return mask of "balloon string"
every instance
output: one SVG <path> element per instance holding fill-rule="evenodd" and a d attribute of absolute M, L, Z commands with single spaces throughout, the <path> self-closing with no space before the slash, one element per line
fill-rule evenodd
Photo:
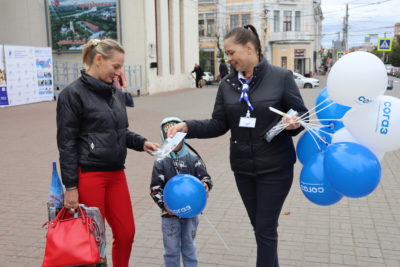
<path fill-rule="evenodd" d="M 310 110 L 309 110 L 305 113 L 299 117 L 299 119 L 303 119 L 303 118 L 307 117 L 307 113 L 309 115 L 308 118 L 314 114 L 309 113 L 321 105 L 325 102 L 329 100 L 327 97 L 326 99 L 320 102 L 320 103 Z M 316 111 L 315 115 L 317 113 Z"/>
<path fill-rule="evenodd" d="M 312 128 L 319 128 L 318 130 L 323 133 L 327 134 L 328 135 L 333 135 L 333 133 L 329 132 L 327 132 L 324 130 L 321 129 L 328 127 L 326 128 L 332 128 L 326 125 L 324 125 L 313 123 L 307 123 L 308 126 L 312 126 Z"/>
<path fill-rule="evenodd" d="M 306 123 L 303 120 L 301 124 L 301 125 L 307 130 L 317 146 L 320 152 L 322 151 L 322 150 L 314 136 L 315 135 L 320 141 L 326 145 L 329 145 L 319 134 L 317 131 L 312 128 Z M 321 131 L 322 133 L 322 130 L 318 130 Z"/>
<path fill-rule="evenodd" d="M 207 215 L 203 213 L 204 216 L 211 227 L 215 232 L 227 250 L 231 250 L 230 249 L 227 245 L 226 243 L 222 237 L 214 226 L 210 221 L 211 220 L 209 220 Z"/>
<path fill-rule="evenodd" d="M 318 110 L 313 113 L 310 113 L 308 117 L 307 117 L 308 119 L 312 116 L 317 114 L 318 113 L 331 106 L 334 104 L 336 104 L 335 102 L 331 102 L 331 103 L 322 108 Z M 303 119 L 304 113 L 301 117 L 300 115 L 300 119 Z M 314 110 L 317 106 L 321 105 L 320 104 L 315 107 L 314 106 Z M 325 101 L 324 99 L 323 103 Z"/>
<path fill-rule="evenodd" d="M 332 138 L 333 135 L 334 134 L 321 129 L 320 127 L 318 130 L 318 131 L 327 135 L 331 136 Z M 325 144 L 328 145 L 328 142 L 325 141 Z"/>
<path fill-rule="evenodd" d="M 341 121 L 344 119 L 315 119 L 311 120 L 308 120 L 308 122 L 323 121 Z"/>
<path fill-rule="evenodd" d="M 322 152 L 322 150 L 319 144 L 315 138 L 314 136 L 314 132 L 311 128 L 307 126 L 307 127 L 304 128 L 309 132 L 309 133 L 315 143 L 318 148 L 319 151 Z"/>

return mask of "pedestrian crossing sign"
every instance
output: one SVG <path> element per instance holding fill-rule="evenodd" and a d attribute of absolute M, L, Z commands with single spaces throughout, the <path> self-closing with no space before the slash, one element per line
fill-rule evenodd
<path fill-rule="evenodd" d="M 343 51 L 337 51 L 337 59 L 340 59 L 343 55 L 344 57 L 345 52 Z"/>
<path fill-rule="evenodd" d="M 388 52 L 390 52 L 392 49 L 392 38 L 382 38 L 378 39 L 378 44 L 377 51 Z"/>

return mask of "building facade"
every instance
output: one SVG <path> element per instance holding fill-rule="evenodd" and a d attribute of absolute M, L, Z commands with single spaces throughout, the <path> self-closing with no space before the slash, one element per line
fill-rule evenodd
<path fill-rule="evenodd" d="M 400 35 L 400 23 L 396 23 L 394 26 L 394 36 L 396 36 Z"/>
<path fill-rule="evenodd" d="M 218 63 L 219 59 L 224 58 L 223 47 L 223 37 L 227 34 L 230 29 L 248 24 L 253 24 L 255 27 L 263 44 L 265 25 L 265 8 L 264 1 L 256 0 L 199 0 L 199 29 L 200 65 L 207 71 L 212 72 L 215 76 L 219 75 L 218 68 Z"/>
<path fill-rule="evenodd" d="M 321 41 L 322 37 L 322 23 L 323 19 L 320 0 L 199 0 L 199 25 L 200 63 L 205 69 L 218 75 L 218 58 L 221 58 L 220 52 L 223 47 L 223 37 L 230 29 L 247 24 L 253 24 L 258 32 L 265 57 L 274 65 L 280 66 L 305 75 L 311 75 L 316 72 L 321 63 L 322 53 Z"/>
<path fill-rule="evenodd" d="M 194 84 L 190 74 L 195 62 L 199 61 L 198 53 L 199 49 L 197 25 L 198 21 L 198 5 L 197 0 L 116 0 L 117 26 L 117 39 L 123 46 L 125 50 L 125 65 L 139 65 L 141 70 L 134 75 L 139 75 L 141 80 L 140 87 L 141 93 L 150 94 L 181 88 L 190 87 Z M 73 5 L 93 5 L 93 1 L 101 6 L 113 1 L 99 0 L 95 1 L 79 0 L 52 1 L 47 0 L 0 0 L 1 7 L 0 12 L 0 43 L 12 45 L 33 46 L 52 46 L 52 33 L 50 27 L 50 19 L 49 10 L 54 5 L 60 6 L 68 4 Z M 69 62 L 75 64 L 81 64 L 81 49 L 74 51 L 60 51 L 54 50 L 53 61 Z M 75 30 L 79 27 L 91 32 L 93 37 L 96 33 L 101 33 L 102 29 L 90 22 L 78 22 L 81 24 L 67 24 L 60 26 L 60 34 Z M 110 12 L 103 12 L 101 16 L 110 16 Z M 90 12 L 93 8 L 84 12 Z"/>
<path fill-rule="evenodd" d="M 320 0 L 269 0 L 267 5 L 268 9 L 268 28 L 266 52 L 267 58 L 275 65 L 283 67 L 307 76 L 310 76 L 317 71 L 321 63 L 322 49 L 321 45 L 322 33 L 322 21 L 323 19 Z"/>

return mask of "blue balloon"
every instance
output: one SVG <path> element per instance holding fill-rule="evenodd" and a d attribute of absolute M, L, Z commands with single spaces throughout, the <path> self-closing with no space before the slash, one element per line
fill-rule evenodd
<path fill-rule="evenodd" d="M 169 180 L 166 185 L 164 189 L 164 201 L 169 210 L 174 214 L 179 217 L 186 218 L 190 218 L 195 216 L 201 213 L 204 209 L 206 205 L 207 201 L 207 194 L 203 184 L 202 184 L 200 180 L 193 176 L 188 174 L 178 174 Z"/>
<path fill-rule="evenodd" d="M 381 167 L 379 161 L 373 153 L 368 149 L 360 144 L 349 142 L 340 142 L 329 145 L 325 152 L 324 165 L 324 170 L 326 178 L 328 179 L 334 189 L 341 194 L 348 197 L 357 198 L 365 196 L 373 192 L 380 182 L 381 174 Z"/>
<path fill-rule="evenodd" d="M 345 126 L 342 122 L 334 120 L 328 120 L 331 119 L 340 119 L 344 116 L 347 111 L 351 109 L 350 107 L 335 103 L 331 100 L 325 100 L 329 98 L 327 88 L 322 89 L 317 98 L 315 105 L 318 106 L 316 110 L 316 114 L 317 118 L 321 120 L 320 122 L 325 125 L 329 125 L 336 131 Z M 321 103 L 322 103 L 319 107 L 318 105 Z M 321 102 L 326 101 L 324 103 Z M 326 108 L 324 107 L 329 106 Z"/>
<path fill-rule="evenodd" d="M 325 206 L 334 204 L 341 200 L 343 196 L 334 190 L 327 179 L 325 178 L 324 171 L 324 160 L 325 154 L 322 152 L 315 155 L 306 163 L 302 169 L 300 176 L 300 187 L 303 193 L 307 199 L 314 203 L 318 205 Z"/>
<path fill-rule="evenodd" d="M 303 165 L 305 165 L 311 157 L 318 153 L 326 150 L 327 144 L 331 144 L 331 136 L 323 132 L 333 133 L 333 129 L 326 127 L 315 127 L 311 129 L 313 129 L 326 143 L 325 143 L 314 133 L 309 130 L 303 133 L 299 140 L 297 144 L 296 150 L 298 158 Z"/>

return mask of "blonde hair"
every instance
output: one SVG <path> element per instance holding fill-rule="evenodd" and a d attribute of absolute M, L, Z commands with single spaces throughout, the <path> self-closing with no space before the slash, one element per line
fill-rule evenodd
<path fill-rule="evenodd" d="M 110 39 L 105 39 L 101 40 L 97 39 L 90 39 L 85 45 L 83 51 L 83 64 L 85 64 L 87 70 L 93 63 L 94 59 L 97 54 L 99 54 L 105 58 L 106 59 L 111 58 L 114 50 L 118 51 L 124 54 L 125 52 L 123 48 L 117 41 Z"/>

